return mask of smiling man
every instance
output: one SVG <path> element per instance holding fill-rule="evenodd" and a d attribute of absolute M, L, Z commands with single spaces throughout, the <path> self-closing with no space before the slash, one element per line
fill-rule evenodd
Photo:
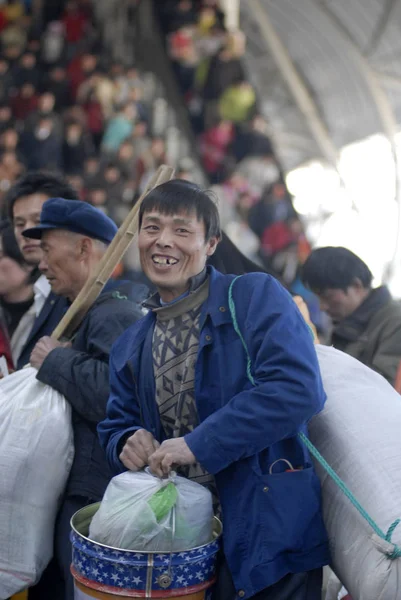
<path fill-rule="evenodd" d="M 71 405 L 75 454 L 64 500 L 57 519 L 55 535 L 55 553 L 64 589 L 63 597 L 67 600 L 73 600 L 74 596 L 72 578 L 70 574 L 71 550 L 69 539 L 71 517 L 76 511 L 90 503 L 100 500 L 111 477 L 106 458 L 97 438 L 96 426 L 104 418 L 109 392 L 109 355 L 112 344 L 125 330 L 142 316 L 141 302 L 144 298 L 146 290 L 142 287 L 128 282 L 116 282 L 110 281 L 91 308 L 69 344 L 58 342 L 47 336 L 38 341 L 30 357 L 30 364 L 38 370 L 37 379 L 59 391 Z M 47 278 L 53 291 L 70 302 L 74 301 L 85 284 L 95 270 L 117 230 L 115 223 L 100 211 L 84 202 L 55 198 L 44 202 L 38 226 L 22 232 L 25 238 L 40 241 L 42 254 L 40 268 Z M 42 600 L 59 598 L 50 585 L 46 591 L 43 585 L 38 596 Z"/>
<path fill-rule="evenodd" d="M 307 421 L 322 408 L 325 398 L 311 334 L 292 299 L 276 280 L 266 274 L 254 273 L 237 278 L 222 274 L 205 264 L 216 249 L 221 235 L 217 207 L 209 195 L 193 184 L 175 179 L 154 189 L 145 199 L 140 210 L 139 246 L 142 268 L 158 291 L 147 303 L 150 312 L 115 343 L 110 358 L 111 393 L 107 408 L 107 419 L 99 425 L 98 431 L 113 471 L 140 470 L 147 465 L 160 477 L 167 475 L 173 467 L 182 475 L 210 488 L 216 511 L 222 515 L 224 530 L 223 557 L 214 594 L 215 600 L 233 600 L 238 597 L 262 600 L 321 600 L 321 567 L 329 561 L 326 536 L 321 515 L 319 484 L 306 449 L 298 437 L 299 432 L 307 433 Z"/>

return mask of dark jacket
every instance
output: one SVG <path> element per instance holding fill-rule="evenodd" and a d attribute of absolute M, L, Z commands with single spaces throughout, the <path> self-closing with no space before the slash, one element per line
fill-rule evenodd
<path fill-rule="evenodd" d="M 334 328 L 331 342 L 334 347 L 356 358 L 366 365 L 382 375 L 394 386 L 397 371 L 401 360 L 401 303 L 393 300 L 387 287 L 383 286 L 373 290 L 363 303 L 349 316 Z"/>
<path fill-rule="evenodd" d="M 109 355 L 113 342 L 130 326 L 144 315 L 140 304 L 145 298 L 146 288 L 127 282 L 109 282 L 103 292 L 88 313 L 73 340 L 72 348 L 57 348 L 48 355 L 37 375 L 38 379 L 63 394 L 72 407 L 72 419 L 74 436 L 75 456 L 67 488 L 67 495 L 80 495 L 100 500 L 112 475 L 108 467 L 104 452 L 99 445 L 96 428 L 98 423 L 104 419 L 106 414 L 106 406 L 109 394 Z"/>
<path fill-rule="evenodd" d="M 28 170 L 50 169 L 62 169 L 63 164 L 62 155 L 62 138 L 54 130 L 46 140 L 40 140 L 35 137 L 34 133 L 28 132 L 24 133 L 21 137 L 20 149 L 24 157 L 26 166 Z"/>
<path fill-rule="evenodd" d="M 209 473 L 215 475 L 224 521 L 224 551 L 237 591 L 242 590 L 241 597 L 249 598 L 290 573 L 310 571 L 329 562 L 326 534 L 321 513 L 320 486 L 307 450 L 298 437 L 298 432 L 307 433 L 307 422 L 324 407 L 325 397 L 312 336 L 293 300 L 277 281 L 263 273 L 246 274 L 235 282 L 233 296 L 239 329 L 249 352 L 254 388 L 247 377 L 247 356 L 240 338 L 234 328 L 229 306 L 229 288 L 234 276 L 220 274 L 209 266 L 210 291 L 201 313 L 201 329 L 195 376 L 195 395 L 200 423 L 185 439 L 190 449 Z M 162 443 L 164 436 L 156 401 L 152 354 L 152 340 L 156 315 L 151 311 L 114 344 L 110 359 L 110 398 L 107 408 L 107 420 L 99 425 L 100 439 L 115 474 L 125 470 L 119 459 L 120 441 L 139 428 L 147 429 Z M 277 465 L 270 474 L 273 462 L 285 458 L 298 470 L 288 473 Z"/>
<path fill-rule="evenodd" d="M 204 100 L 218 100 L 226 89 L 239 81 L 247 80 L 246 79 L 245 71 L 241 59 L 236 59 L 226 60 L 221 59 L 219 55 L 216 55 L 211 61 L 204 88 Z"/>
<path fill-rule="evenodd" d="M 253 272 L 266 272 L 265 268 L 258 265 L 246 257 L 241 252 L 224 232 L 222 232 L 222 238 L 216 249 L 215 253 L 208 259 L 208 264 L 224 274 L 231 274 L 240 275 Z"/>
<path fill-rule="evenodd" d="M 42 337 L 51 335 L 65 313 L 68 307 L 68 303 L 66 299 L 58 296 L 51 292 L 48 297 L 40 313 L 36 319 L 29 337 L 22 351 L 17 364 L 17 369 L 23 368 L 30 360 L 30 355 L 36 344 Z"/>

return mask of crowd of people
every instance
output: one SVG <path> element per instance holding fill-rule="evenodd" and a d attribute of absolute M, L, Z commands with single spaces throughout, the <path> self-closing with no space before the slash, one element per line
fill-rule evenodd
<path fill-rule="evenodd" d="M 291 292 L 301 291 L 331 316 L 334 326 L 330 343 L 362 361 L 396 386 L 401 356 L 400 308 L 385 287 L 375 289 L 369 267 L 345 248 L 311 249 L 290 197 L 269 134 L 269 125 L 259 113 L 255 91 L 247 81 L 243 65 L 245 41 L 241 32 L 226 31 L 224 15 L 214 0 L 181 0 L 158 3 L 169 51 L 198 139 L 202 163 L 220 200 L 219 211 L 208 193 L 189 181 L 192 173 L 178 169 L 176 178 L 152 191 L 141 206 L 139 217 L 139 260 L 149 288 L 120 280 L 109 282 L 69 342 L 53 340 L 50 335 L 100 263 L 120 224 L 159 165 L 169 160 L 165 140 L 153 127 L 154 105 L 148 79 L 135 65 L 106 60 L 91 0 L 74 0 L 51 4 L 51 18 L 39 18 L 28 1 L 9 0 L 0 6 L 0 199 L 3 217 L 0 227 L 0 357 L 4 355 L 9 369 L 18 371 L 30 361 L 38 380 L 61 393 L 71 407 L 76 454 L 54 528 L 54 558 L 29 592 L 29 600 L 72 600 L 70 520 L 75 511 L 101 499 L 112 476 L 125 469 L 137 470 L 149 465 L 160 477 L 168 474 L 173 464 L 185 475 L 206 485 L 214 492 L 223 514 L 225 536 L 214 599 L 321 599 L 322 567 L 331 560 L 320 504 L 319 483 L 299 434 L 307 435 L 307 422 L 323 408 L 326 398 L 313 343 L 319 341 L 304 305 L 294 303 L 278 281 L 258 271 L 272 271 Z M 235 241 L 247 256 L 236 254 Z"/>
<path fill-rule="evenodd" d="M 7 357 L 9 368 L 15 368 L 23 361 L 28 362 L 31 349 L 27 344 L 26 334 L 37 314 L 37 261 L 33 272 L 29 253 L 21 252 L 13 236 L 11 222 L 15 219 L 10 207 L 20 195 L 57 196 L 85 201 L 101 210 L 119 225 L 123 220 L 159 165 L 167 162 L 165 137 L 160 134 L 163 126 L 153 126 L 157 116 L 154 104 L 157 82 L 151 74 L 140 72 L 129 55 L 125 64 L 112 60 L 105 50 L 95 5 L 89 0 L 69 0 L 65 2 L 41 2 L 38 11 L 35 2 L 8 0 L 0 5 L 0 207 L 2 220 L 0 224 L 2 263 L 0 292 L 5 334 L 1 354 Z M 118 271 L 139 269 L 137 255 L 133 254 Z M 23 215 L 18 226 L 20 231 L 31 224 Z M 181 174 L 178 164 L 177 177 L 190 176 L 184 170 Z M 40 206 L 34 218 L 39 219 Z"/>
<path fill-rule="evenodd" d="M 24 2 L 14 1 L 7 2 L 3 10 L 4 22 L 0 21 L 0 203 L 16 179 L 26 171 L 44 169 L 63 172 L 78 192 L 80 198 L 102 209 L 119 224 L 155 169 L 166 160 L 166 145 L 164 137 L 153 135 L 153 86 L 148 77 L 139 71 L 128 56 L 126 64 L 112 61 L 103 50 L 91 0 L 72 0 L 60 5 L 57 21 L 53 6 L 50 23 L 42 20 L 40 32 L 34 17 L 27 12 Z"/>
<path fill-rule="evenodd" d="M 303 225 L 293 206 L 270 136 L 269 125 L 259 111 L 257 95 L 248 78 L 243 60 L 246 49 L 245 37 L 241 31 L 230 31 L 225 28 L 225 16 L 217 0 L 170 0 L 157 5 L 169 55 L 195 131 L 198 137 L 199 150 L 203 166 L 221 202 L 222 225 L 230 237 L 249 258 L 258 262 L 275 275 L 289 288 L 293 285 L 300 291 L 299 265 L 303 263 L 310 251 Z"/>

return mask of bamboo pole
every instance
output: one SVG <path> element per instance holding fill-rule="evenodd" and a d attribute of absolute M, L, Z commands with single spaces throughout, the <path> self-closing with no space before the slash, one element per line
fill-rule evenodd
<path fill-rule="evenodd" d="M 88 311 L 102 291 L 109 278 L 129 247 L 138 229 L 139 210 L 143 200 L 152 189 L 172 179 L 174 173 L 174 169 L 163 164 L 151 179 L 148 184 L 145 190 L 122 224 L 99 264 L 95 272 L 90 276 L 71 306 L 53 332 L 51 337 L 57 341 L 62 337 L 70 337 L 80 324 Z"/>

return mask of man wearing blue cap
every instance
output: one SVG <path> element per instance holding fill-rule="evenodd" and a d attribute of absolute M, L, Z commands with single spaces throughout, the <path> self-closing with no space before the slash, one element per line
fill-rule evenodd
<path fill-rule="evenodd" d="M 140 303 L 144 298 L 146 290 L 129 282 L 109 282 L 86 316 L 70 343 L 60 343 L 46 336 L 40 339 L 33 350 L 30 359 L 31 365 L 38 369 L 37 379 L 62 393 L 71 405 L 75 448 L 75 457 L 66 490 L 66 494 L 57 519 L 55 534 L 55 554 L 65 586 L 62 598 L 73 599 L 73 585 L 69 570 L 71 561 L 71 548 L 69 540 L 70 520 L 75 512 L 86 505 L 100 500 L 112 475 L 107 465 L 106 459 L 97 438 L 96 426 L 105 416 L 109 390 L 109 371 L 108 360 L 112 344 L 127 328 L 143 315 Z M 40 268 L 50 283 L 53 292 L 73 302 L 100 261 L 117 230 L 116 224 L 99 210 L 84 202 L 54 198 L 44 202 L 39 225 L 23 232 L 25 238 L 40 239 L 43 253 Z M 51 598 L 60 597 L 52 590 L 48 590 Z"/>

